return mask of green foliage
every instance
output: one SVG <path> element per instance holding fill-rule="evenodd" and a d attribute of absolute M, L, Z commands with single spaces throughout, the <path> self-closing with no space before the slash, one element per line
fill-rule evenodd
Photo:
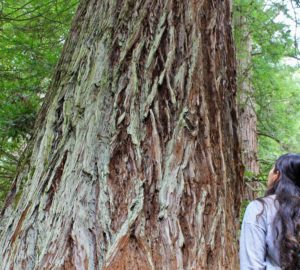
<path fill-rule="evenodd" d="M 37 112 L 41 104 L 51 80 L 51 75 L 60 54 L 66 35 L 69 31 L 71 19 L 73 17 L 78 0 L 59 0 L 49 1 L 27 0 L 7 0 L 1 2 L 0 25 L 0 74 L 1 78 L 0 83 L 0 202 L 3 198 L 9 188 L 11 179 L 13 178 L 18 160 L 31 134 Z"/>
<path fill-rule="evenodd" d="M 1 80 L 0 85 L 1 89 L 0 100 L 3 100 L 0 104 L 0 124 L 2 136 L 12 137 L 23 136 L 30 133 L 35 118 L 36 112 L 46 91 L 49 84 L 52 71 L 56 63 L 62 47 L 66 33 L 68 32 L 70 21 L 73 15 L 75 6 L 77 1 L 70 1 L 62 0 L 42 2 L 38 1 L 11 0 L 2 2 L 1 24 L 0 55 L 2 60 L 0 66 Z"/>
<path fill-rule="evenodd" d="M 286 5 L 281 5 L 275 2 L 271 4 L 264 0 L 234 0 L 234 17 L 236 18 L 242 16 L 246 19 L 242 22 L 247 24 L 248 33 L 251 37 L 252 41 L 252 56 L 264 59 L 267 63 L 271 63 L 277 62 L 287 55 L 290 55 L 294 53 L 293 42 L 289 27 L 282 23 L 275 22 L 276 17 L 281 13 L 288 13 Z M 234 28 L 235 42 L 239 52 L 239 47 L 245 37 L 244 28 L 242 27 L 238 27 Z M 237 57 L 243 57 L 238 55 Z"/>
<path fill-rule="evenodd" d="M 300 77 L 296 74 L 299 72 L 287 67 L 281 67 L 277 70 L 273 69 L 272 75 L 268 69 L 265 74 L 256 74 L 260 79 L 255 85 L 257 90 L 256 94 L 257 102 L 257 113 L 259 117 L 258 127 L 260 136 L 259 137 L 259 154 L 261 162 L 262 171 L 267 172 L 272 166 L 279 155 L 288 152 L 300 152 L 299 144 L 300 132 L 300 124 L 298 120 L 300 116 Z M 268 88 L 264 86 L 268 84 Z M 262 91 L 264 95 L 262 99 Z"/>

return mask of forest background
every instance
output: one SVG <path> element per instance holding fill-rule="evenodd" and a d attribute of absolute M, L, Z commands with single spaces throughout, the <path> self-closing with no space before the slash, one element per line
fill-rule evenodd
<path fill-rule="evenodd" d="M 281 154 L 287 152 L 300 152 L 300 78 L 298 37 L 297 33 L 300 15 L 299 2 L 293 1 L 235 0 L 233 7 L 235 45 L 238 65 L 238 103 L 242 114 L 245 107 L 250 107 L 254 113 L 254 127 L 249 127 L 255 130 L 254 139 L 258 144 L 251 149 L 246 145 L 241 149 L 250 155 L 255 161 L 255 169 L 246 166 L 245 177 L 246 183 L 250 183 L 249 188 L 255 195 L 263 193 L 267 173 L 277 157 Z M 2 206 L 18 167 L 22 162 L 22 153 L 31 137 L 36 116 L 51 82 L 51 77 L 70 27 L 72 18 L 75 13 L 78 1 L 72 0 L 39 1 L 35 0 L 7 0 L 1 2 L 0 21 L 0 163 L 0 208 Z M 250 199 L 246 195 L 245 202 Z M 241 123 L 242 130 L 245 123 Z M 245 90 L 245 81 L 247 85 Z"/>

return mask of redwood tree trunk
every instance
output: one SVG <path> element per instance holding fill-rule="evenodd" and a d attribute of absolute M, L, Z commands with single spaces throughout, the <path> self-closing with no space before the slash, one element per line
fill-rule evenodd
<path fill-rule="evenodd" d="M 231 4 L 229 0 L 178 1 L 126 0 L 86 0 L 81 2 L 50 89 L 36 123 L 36 132 L 28 149 L 2 213 L 0 247 L 2 269 L 237 269 L 237 245 L 236 236 L 242 180 L 242 170 L 237 128 L 235 62 L 231 28 Z"/>
<path fill-rule="evenodd" d="M 236 31 L 240 32 L 238 33 L 236 42 L 237 46 L 237 77 L 239 117 L 239 130 L 243 163 L 247 172 L 246 175 L 244 190 L 244 199 L 252 200 L 256 198 L 263 188 L 261 182 L 255 179 L 259 172 L 258 151 L 257 128 L 257 118 L 255 110 L 256 101 L 255 103 L 254 92 L 255 90 L 252 83 L 252 45 L 251 34 L 249 28 L 249 23 L 243 12 L 242 7 L 236 11 L 235 22 Z"/>
<path fill-rule="evenodd" d="M 247 170 L 255 175 L 259 174 L 259 165 L 257 155 L 258 150 L 257 135 L 257 118 L 255 110 L 255 106 L 254 89 L 251 80 L 251 40 L 249 36 L 245 37 L 244 44 L 244 53 L 239 56 L 238 61 L 238 74 L 239 82 L 238 86 L 239 92 L 239 112 L 240 117 L 239 121 L 240 125 L 240 130 L 242 154 L 244 164 Z"/>

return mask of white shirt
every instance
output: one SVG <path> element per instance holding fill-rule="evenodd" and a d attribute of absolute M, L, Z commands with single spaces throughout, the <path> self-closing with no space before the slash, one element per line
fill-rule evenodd
<path fill-rule="evenodd" d="M 280 264 L 279 247 L 275 240 L 275 234 L 272 228 L 272 223 L 277 211 L 278 202 L 274 200 L 276 195 L 269 195 L 263 199 L 265 202 L 265 209 L 261 216 L 256 217 L 263 209 L 262 203 L 256 200 L 253 201 L 247 206 L 243 220 L 241 229 L 240 242 L 240 270 L 281 270 Z"/>

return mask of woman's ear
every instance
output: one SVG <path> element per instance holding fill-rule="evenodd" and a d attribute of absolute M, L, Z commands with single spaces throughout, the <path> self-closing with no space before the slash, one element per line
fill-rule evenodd
<path fill-rule="evenodd" d="M 277 182 L 279 180 L 280 176 L 280 173 L 277 169 L 277 172 L 276 170 L 274 174 L 275 180 L 273 181 Z"/>
<path fill-rule="evenodd" d="M 279 179 L 280 178 L 280 174 L 279 170 L 277 170 L 273 167 L 270 171 L 268 176 L 268 180 L 267 185 L 268 187 L 272 187 Z"/>

